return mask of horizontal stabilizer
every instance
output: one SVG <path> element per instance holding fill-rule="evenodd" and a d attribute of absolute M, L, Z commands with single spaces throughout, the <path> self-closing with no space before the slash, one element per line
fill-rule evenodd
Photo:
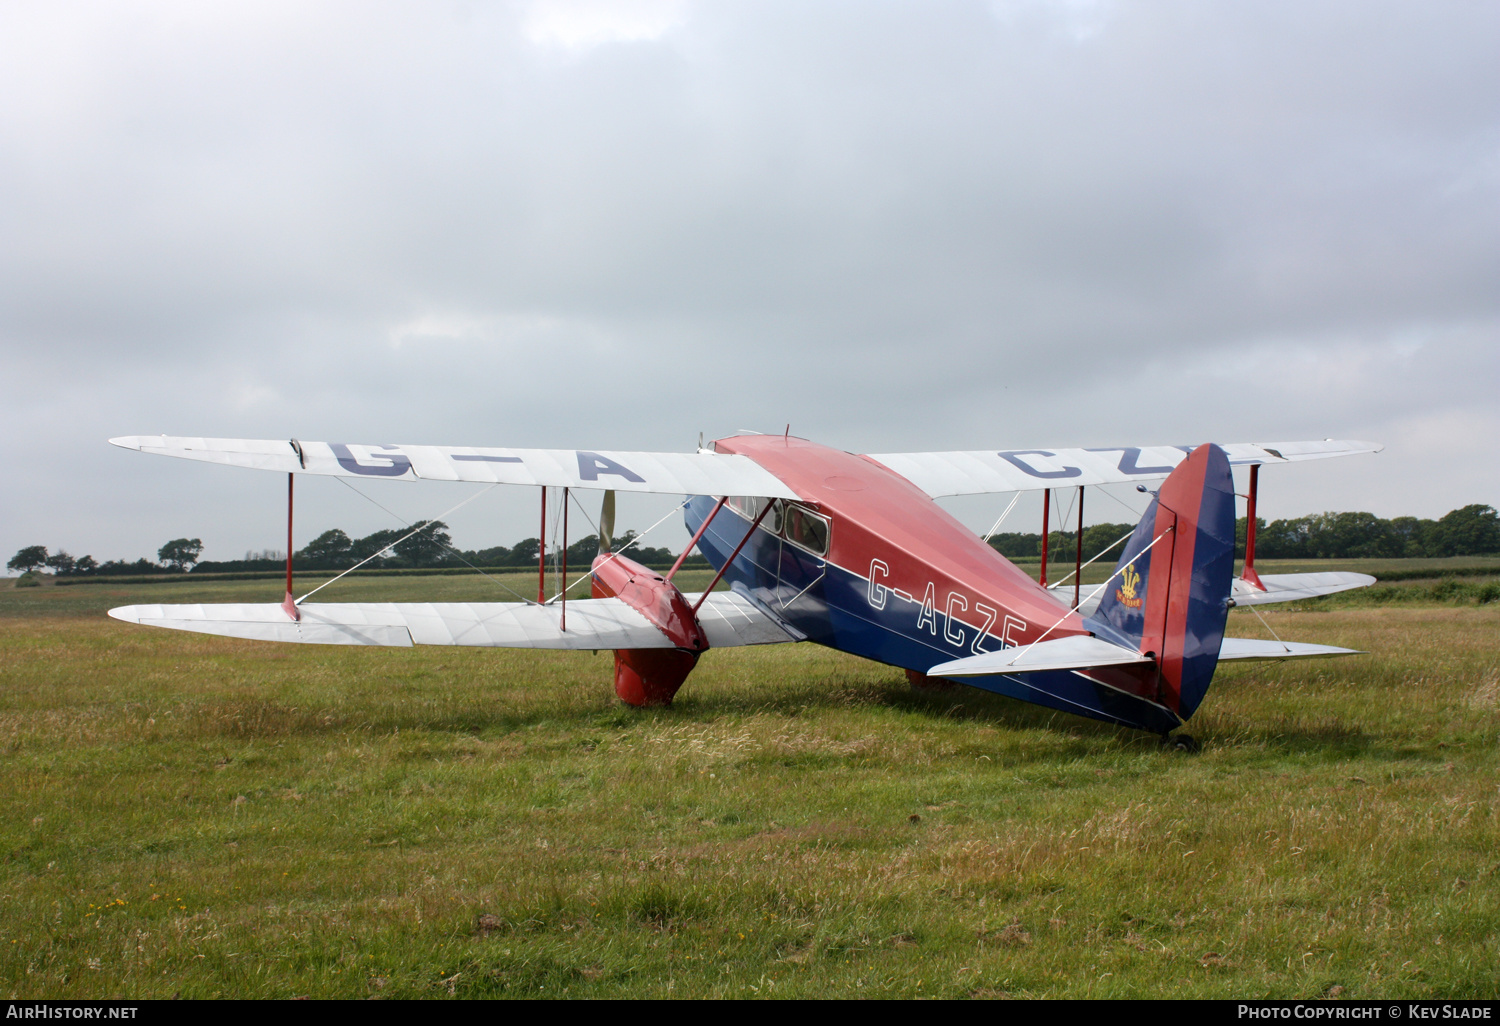
<path fill-rule="evenodd" d="M 300 622 L 290 619 L 281 604 L 136 605 L 111 609 L 110 616 L 127 622 L 253 640 L 299 643 L 388 646 L 435 645 L 587 650 L 673 648 L 672 642 L 642 615 L 617 598 L 569 600 L 565 631 L 559 604 L 499 603 L 309 603 L 299 606 Z M 797 641 L 746 598 L 731 592 L 715 592 L 696 615 L 712 648 Z"/>
<path fill-rule="evenodd" d="M 1231 597 L 1237 605 L 1259 605 L 1317 597 L 1375 584 L 1377 579 L 1370 575 L 1348 572 L 1319 572 L 1315 573 L 1275 575 L 1262 575 L 1260 579 L 1265 590 L 1258 589 L 1241 578 L 1234 579 Z"/>
<path fill-rule="evenodd" d="M 1285 659 L 1320 658 L 1348 655 L 1365 654 L 1359 651 L 1319 644 L 1225 637 L 1223 641 L 1219 657 L 1220 661 L 1231 660 L 1247 661 Z"/>
<path fill-rule="evenodd" d="M 1260 579 L 1266 590 L 1256 589 L 1241 578 L 1233 578 L 1231 597 L 1236 606 L 1263 605 L 1312 598 L 1361 587 L 1367 587 L 1376 583 L 1376 578 L 1369 575 L 1350 572 L 1319 572 L 1302 574 L 1261 575 Z M 1094 615 L 1106 590 L 1095 585 L 1085 585 L 1081 590 L 1079 613 L 1085 617 Z M 1071 606 L 1074 587 L 1070 580 L 1060 584 L 1050 585 L 1049 590 Z"/>
<path fill-rule="evenodd" d="M 1104 666 L 1150 663 L 1151 659 L 1140 653 L 1093 636 L 1077 635 L 968 657 L 939 664 L 925 671 L 931 677 L 961 678 L 1080 669 Z"/>

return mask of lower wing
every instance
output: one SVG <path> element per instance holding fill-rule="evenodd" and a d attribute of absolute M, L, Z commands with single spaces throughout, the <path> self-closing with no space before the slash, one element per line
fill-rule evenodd
<path fill-rule="evenodd" d="M 523 603 L 308 603 L 298 607 L 301 620 L 292 620 L 280 604 L 135 605 L 110 609 L 109 615 L 125 622 L 254 640 L 301 643 L 409 647 L 413 645 L 435 645 L 587 650 L 673 648 L 671 640 L 639 613 L 617 598 L 579 599 L 567 603 L 565 630 L 560 606 Z M 712 648 L 800 641 L 741 594 L 727 591 L 711 594 L 696 614 Z"/>

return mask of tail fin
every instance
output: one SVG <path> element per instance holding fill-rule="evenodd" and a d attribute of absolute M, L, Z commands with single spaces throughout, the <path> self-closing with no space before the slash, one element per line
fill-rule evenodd
<path fill-rule="evenodd" d="M 1233 483 L 1227 456 L 1221 447 L 1210 443 L 1199 446 L 1168 476 L 1127 544 L 1111 584 L 1090 620 L 1101 635 L 1130 645 L 1154 659 L 1158 700 L 1183 720 L 1191 716 L 1209 688 L 1219 657 L 1232 588 L 1235 515 Z"/>

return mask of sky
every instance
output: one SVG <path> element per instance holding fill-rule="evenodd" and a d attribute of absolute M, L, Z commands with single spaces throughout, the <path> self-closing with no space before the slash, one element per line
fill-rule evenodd
<path fill-rule="evenodd" d="M 39 544 L 101 559 L 151 557 L 168 538 L 201 537 L 208 560 L 285 546 L 284 478 L 127 452 L 105 441 L 128 433 L 678 452 L 742 429 L 793 433 L 855 452 L 1347 438 L 1383 443 L 1381 454 L 1267 470 L 1260 511 L 1271 518 L 1340 509 L 1435 517 L 1464 504 L 1500 501 L 1500 6 L 1468 2 L 817 2 L 648 0 L 200 5 L 9 0 L 0 12 L 0 426 L 11 471 L 0 497 L 0 550 Z M 441 512 L 471 494 L 453 483 L 360 483 L 381 508 L 331 478 L 299 481 L 298 544 L 333 526 L 356 535 Z M 461 548 L 508 544 L 536 533 L 536 491 L 501 488 L 447 518 Z M 1129 521 L 1144 503 L 1127 491 L 1088 503 L 1088 520 Z M 674 501 L 622 497 L 619 527 L 645 528 Z M 967 522 L 985 528 L 1009 497 L 948 503 Z M 1039 503 L 1026 500 L 1005 529 L 1036 529 Z M 678 548 L 686 537 L 675 517 L 651 540 Z"/>

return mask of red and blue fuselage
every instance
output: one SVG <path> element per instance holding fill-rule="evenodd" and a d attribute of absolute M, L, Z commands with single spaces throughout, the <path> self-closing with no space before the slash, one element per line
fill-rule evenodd
<path fill-rule="evenodd" d="M 918 673 L 944 662 L 1048 639 L 1109 631 L 1109 627 L 1080 617 L 908 481 L 871 459 L 789 436 L 738 436 L 715 442 L 716 451 L 746 455 L 783 481 L 805 501 L 772 508 L 753 532 L 750 528 L 764 501 L 734 498 L 712 519 L 698 547 L 717 569 L 739 548 L 723 578 L 770 614 L 813 642 Z M 1155 682 L 1142 680 L 1139 673 L 1059 672 L 964 679 L 964 683 L 1075 714 L 1162 733 L 1179 725 L 1183 718 L 1163 703 Z M 698 496 L 688 502 L 687 527 L 696 532 L 718 504 L 714 497 Z"/>

